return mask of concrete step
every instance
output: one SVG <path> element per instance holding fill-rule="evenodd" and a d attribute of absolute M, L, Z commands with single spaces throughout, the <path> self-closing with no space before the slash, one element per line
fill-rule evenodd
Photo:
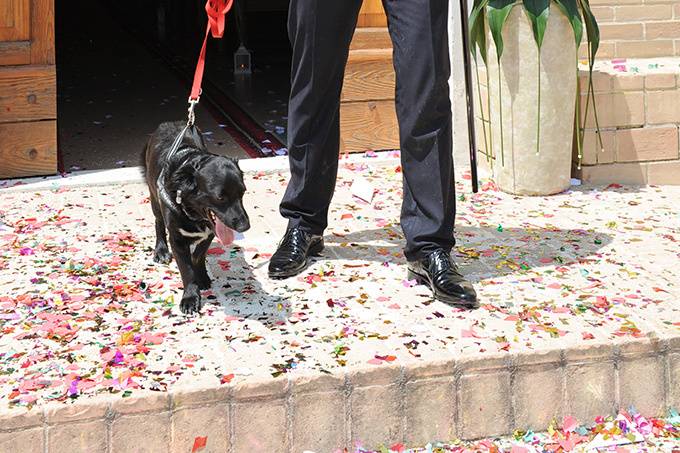
<path fill-rule="evenodd" d="M 552 419 L 571 415 L 582 423 L 633 406 L 646 416 L 662 415 L 669 407 L 680 407 L 680 302 L 676 216 L 680 187 L 659 187 L 655 189 L 584 187 L 556 197 L 516 197 L 488 189 L 470 197 L 459 167 L 456 190 L 466 199 L 458 202 L 456 261 L 477 289 L 482 307 L 470 311 L 432 300 L 428 289 L 407 282 L 398 221 L 403 181 L 398 158 L 374 159 L 353 156 L 341 166 L 324 252 L 301 277 L 278 282 L 266 278 L 267 260 L 286 227 L 276 208 L 288 177 L 286 158 L 242 160 L 248 191 L 245 201 L 253 226 L 235 248 L 213 251 L 207 258 L 215 299 L 207 301 L 201 316 L 186 319 L 176 312 L 180 294 L 177 267 L 152 264 L 153 218 L 140 175 L 123 185 L 108 185 L 103 172 L 87 174 L 99 187 L 69 186 L 69 177 L 26 184 L 0 183 L 1 222 L 19 227 L 0 230 L 3 331 L 0 346 L 5 374 L 0 382 L 0 452 L 118 451 L 187 452 L 204 437 L 207 451 L 298 453 L 304 451 L 326 452 L 399 443 L 414 447 L 434 440 L 471 439 L 512 433 L 514 429 L 545 430 Z M 350 187 L 359 175 L 377 189 L 372 204 L 357 202 Z M 85 266 L 84 256 L 113 265 L 84 267 L 82 276 L 59 264 L 64 252 Z M 71 376 L 83 375 L 95 385 L 69 398 L 65 394 Z M 117 378 L 159 391 L 142 390 L 134 385 L 109 393 Z M 32 281 L 40 268 L 49 271 L 49 284 Z M 129 235 L 122 241 L 101 241 L 122 231 Z M 124 364 L 105 355 L 121 349 Z M 32 408 L 7 406 L 23 397 Z M 155 341 L 135 343 L 142 334 L 151 334 Z M 147 295 L 135 290 L 143 279 Z"/>
<path fill-rule="evenodd" d="M 667 403 L 680 385 L 680 343 L 637 341 L 628 344 L 570 348 L 514 355 L 435 359 L 416 364 L 358 368 L 331 374 L 295 374 L 276 379 L 254 379 L 234 385 L 207 385 L 201 382 L 174 388 L 168 392 L 135 391 L 133 396 L 77 400 L 73 404 L 57 403 L 35 408 L 0 412 L 0 446 L 7 452 L 28 451 L 26 445 L 36 446 L 35 451 L 54 453 L 66 451 L 190 451 L 198 438 L 205 437 L 211 451 L 263 451 L 296 453 L 301 451 L 334 452 L 359 444 L 367 448 L 403 443 L 409 446 L 423 445 L 431 441 L 456 439 L 473 440 L 512 434 L 515 429 L 539 431 L 547 429 L 551 421 L 569 415 L 586 424 L 599 416 L 613 414 L 633 406 L 649 417 L 665 414 Z M 73 439 L 79 439 L 79 449 L 73 450 Z"/>

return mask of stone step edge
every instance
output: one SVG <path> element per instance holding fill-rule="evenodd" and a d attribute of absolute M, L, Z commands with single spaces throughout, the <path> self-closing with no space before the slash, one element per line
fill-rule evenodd
<path fill-rule="evenodd" d="M 65 176 L 58 175 L 54 176 L 4 180 L 0 179 L 0 183 L 7 182 L 6 186 L 0 185 L 0 193 L 7 193 L 20 191 L 53 190 L 66 187 L 71 188 L 123 184 L 144 183 L 141 166 L 114 169 L 102 170 L 84 170 L 70 173 Z M 269 174 L 289 171 L 288 156 L 277 156 L 275 157 L 244 159 L 239 160 L 239 165 L 245 174 L 249 175 L 258 174 Z M 340 165 L 351 164 L 363 164 L 375 166 L 383 166 L 395 164 L 399 164 L 399 158 L 394 151 L 377 151 L 374 157 L 369 157 L 364 154 L 351 154 L 347 156 L 341 156 Z"/>
<path fill-rule="evenodd" d="M 274 451 L 301 451 L 307 449 L 325 451 L 339 447 L 350 447 L 360 441 L 365 446 L 377 447 L 382 442 L 404 442 L 415 445 L 433 440 L 474 439 L 511 434 L 514 429 L 545 429 L 552 419 L 570 415 L 583 422 L 633 406 L 647 416 L 661 415 L 672 407 L 680 407 L 680 340 L 679 336 L 663 340 L 648 339 L 612 344 L 595 344 L 542 352 L 453 358 L 405 364 L 351 369 L 334 374 L 298 375 L 282 379 L 256 379 L 215 387 L 204 386 L 172 388 L 169 392 L 140 392 L 127 399 L 109 395 L 76 401 L 72 404 L 52 403 L 30 410 L 24 408 L 0 410 L 0 446 L 7 439 L 30 435 L 43 444 L 45 452 L 64 451 L 65 445 L 53 445 L 53 439 L 65 438 L 59 432 L 79 430 L 87 424 L 89 430 L 96 429 L 109 446 L 118 439 L 140 436 L 161 444 L 157 447 L 186 452 L 176 443 L 187 441 L 177 433 L 203 433 L 210 429 L 199 419 L 179 417 L 179 413 L 192 409 L 229 419 L 224 441 L 236 451 L 243 451 L 253 434 L 278 447 Z M 167 433 L 137 432 L 133 417 L 166 419 Z M 322 422 L 317 426 L 312 423 L 319 412 L 337 417 L 337 432 L 329 432 Z"/>

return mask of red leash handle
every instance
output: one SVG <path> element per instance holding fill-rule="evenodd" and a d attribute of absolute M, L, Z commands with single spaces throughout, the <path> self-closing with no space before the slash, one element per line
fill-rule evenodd
<path fill-rule="evenodd" d="M 224 34 L 226 23 L 226 15 L 233 6 L 233 0 L 208 0 L 205 7 L 208 17 L 208 22 L 205 39 L 202 46 L 197 65 L 192 88 L 189 100 L 190 104 L 198 102 L 201 92 L 202 79 L 204 74 L 206 50 L 208 38 L 211 34 L 213 38 L 221 38 Z"/>

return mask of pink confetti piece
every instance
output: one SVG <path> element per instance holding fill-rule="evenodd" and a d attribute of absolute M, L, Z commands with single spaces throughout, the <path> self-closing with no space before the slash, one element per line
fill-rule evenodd
<path fill-rule="evenodd" d="M 570 416 L 565 416 L 563 422 L 562 427 L 564 431 L 569 432 L 573 432 L 576 428 L 578 426 L 578 422 L 574 417 Z"/>
<path fill-rule="evenodd" d="M 406 279 L 402 281 L 402 285 L 407 288 L 415 287 L 417 284 L 417 280 L 413 279 L 414 280 L 408 280 Z"/>
<path fill-rule="evenodd" d="M 461 332 L 461 336 L 464 338 L 475 338 L 479 339 L 484 337 L 479 336 L 474 330 L 474 326 L 469 329 L 462 329 Z"/>

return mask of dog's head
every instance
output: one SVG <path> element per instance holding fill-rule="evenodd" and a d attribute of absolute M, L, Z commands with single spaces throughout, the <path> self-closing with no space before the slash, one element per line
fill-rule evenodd
<path fill-rule="evenodd" d="M 209 159 L 204 159 L 194 167 L 195 186 L 191 198 L 186 200 L 192 209 L 203 213 L 214 221 L 215 217 L 226 226 L 238 232 L 244 232 L 250 228 L 249 218 L 243 206 L 243 196 L 246 190 L 242 173 L 237 161 L 227 157 L 211 155 Z"/>

